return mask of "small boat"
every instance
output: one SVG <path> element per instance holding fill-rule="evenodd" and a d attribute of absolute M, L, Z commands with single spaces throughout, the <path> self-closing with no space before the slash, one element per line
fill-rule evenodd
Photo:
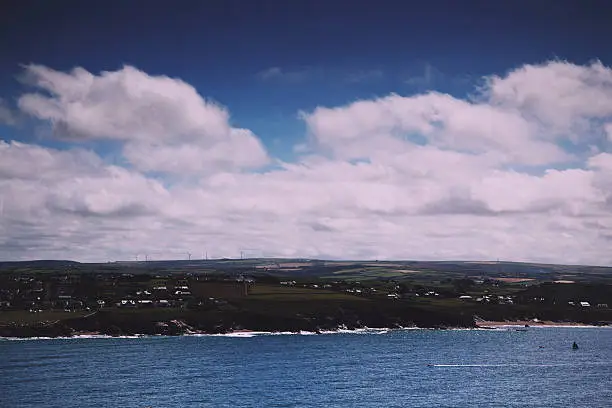
<path fill-rule="evenodd" d="M 573 350 L 577 350 L 579 348 L 576 342 L 573 342 L 572 348 Z"/>

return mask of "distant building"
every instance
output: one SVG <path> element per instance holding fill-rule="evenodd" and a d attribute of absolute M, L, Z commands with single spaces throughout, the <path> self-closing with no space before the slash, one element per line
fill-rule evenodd
<path fill-rule="evenodd" d="M 124 299 L 119 302 L 117 306 L 120 307 L 128 308 L 132 308 L 136 307 L 136 303 L 134 300 L 128 299 Z"/>

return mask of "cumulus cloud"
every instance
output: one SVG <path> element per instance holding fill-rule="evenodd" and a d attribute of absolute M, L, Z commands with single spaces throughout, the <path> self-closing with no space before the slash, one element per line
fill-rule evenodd
<path fill-rule="evenodd" d="M 222 162 L 238 168 L 256 167 L 266 163 L 268 158 L 263 146 L 253 134 L 245 130 L 231 128 L 229 121 L 229 114 L 226 109 L 201 97 L 193 87 L 180 80 L 163 76 L 151 76 L 129 65 L 120 70 L 94 75 L 82 68 L 76 68 L 69 73 L 59 72 L 40 65 L 28 65 L 26 69 L 28 83 L 47 93 L 28 93 L 21 96 L 18 102 L 22 110 L 53 125 L 56 137 L 77 141 L 91 139 L 115 139 L 126 143 L 126 158 L 134 165 L 146 171 L 179 172 L 198 171 L 212 167 L 211 162 Z M 151 158 L 151 150 L 156 150 L 157 157 Z"/>
<path fill-rule="evenodd" d="M 164 200 L 168 199 L 167 192 L 160 183 L 120 167 L 105 165 L 100 157 L 92 152 L 78 149 L 63 151 L 14 142 L 10 143 L 0 142 L 0 238 L 0 252 L 3 258 L 41 257 L 46 254 L 56 258 L 63 258 L 73 256 L 84 257 L 88 251 L 100 256 L 95 247 L 95 242 L 100 239 L 112 242 L 114 234 L 148 216 L 159 214 L 159 208 L 165 208 Z"/>
<path fill-rule="evenodd" d="M 505 77 L 493 76 L 489 78 L 485 93 L 491 104 L 510 110 L 516 110 L 528 118 L 539 123 L 546 131 L 545 135 L 551 138 L 565 137 L 584 138 L 591 136 L 589 132 L 593 126 L 601 126 L 600 121 L 612 116 L 612 71 L 599 61 L 583 66 L 571 64 L 561 61 L 555 61 L 544 64 L 524 66 L 511 72 Z"/>
<path fill-rule="evenodd" d="M 228 135 L 225 139 L 211 145 L 193 144 L 186 143 L 168 144 L 146 143 L 127 143 L 124 149 L 124 154 L 127 159 L 140 170 L 147 172 L 153 171 L 176 174 L 200 174 L 224 170 L 247 168 L 258 168 L 267 164 L 269 159 L 261 142 L 248 129 L 231 129 Z"/>
<path fill-rule="evenodd" d="M 331 107 L 320 106 L 301 115 L 309 131 L 294 163 L 279 162 L 276 168 L 258 172 L 243 171 L 265 165 L 269 160 L 262 142 L 248 130 L 232 128 L 227 110 L 204 99 L 189 85 L 177 79 L 154 77 L 130 67 L 96 76 L 78 68 L 66 74 L 38 66 L 29 66 L 31 82 L 46 94 L 23 94 L 18 103 L 25 112 L 56 126 L 56 137 L 69 137 L 76 147 L 65 151 L 16 142 L 0 142 L 0 255 L 4 258 L 70 258 L 81 260 L 133 259 L 136 254 L 147 254 L 152 258 L 184 258 L 186 252 L 208 251 L 210 256 L 235 256 L 248 247 L 268 256 L 391 259 L 500 259 L 551 262 L 611 264 L 609 245 L 612 234 L 612 151 L 586 149 L 593 139 L 610 132 L 612 95 L 608 90 L 612 71 L 598 62 L 582 66 L 554 60 L 545 64 L 522 66 L 503 75 L 490 76 L 471 98 L 460 99 L 436 92 L 414 95 L 393 95 Z M 130 168 L 107 164 L 96 152 L 78 148 L 79 140 L 110 139 L 120 142 Z M 169 173 L 177 177 L 169 184 L 149 173 Z"/>
<path fill-rule="evenodd" d="M 375 100 L 359 101 L 347 106 L 335 108 L 319 108 L 304 117 L 315 140 L 321 147 L 330 149 L 334 154 L 343 158 L 356 158 L 387 151 L 408 151 L 416 147 L 415 139 L 424 138 L 427 144 L 442 149 L 448 149 L 474 154 L 496 154 L 500 161 L 538 165 L 568 160 L 569 156 L 556 145 L 539 137 L 537 126 L 513 111 L 499 108 L 486 103 L 477 103 L 456 99 L 449 95 L 431 92 L 426 94 L 408 97 L 393 95 Z"/>

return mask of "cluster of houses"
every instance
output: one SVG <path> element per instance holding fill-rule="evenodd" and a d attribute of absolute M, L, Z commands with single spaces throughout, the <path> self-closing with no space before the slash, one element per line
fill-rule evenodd
<path fill-rule="evenodd" d="M 298 284 L 294 279 L 289 281 L 279 281 L 280 285 L 285 286 L 298 286 L 311 289 L 319 289 L 340 291 L 345 292 L 351 294 L 371 294 L 377 292 L 376 288 L 368 287 L 364 287 L 359 281 L 353 282 L 338 281 L 334 281 L 327 283 L 306 283 Z"/>
<path fill-rule="evenodd" d="M 253 279 L 244 276 L 230 277 L 216 277 L 194 274 L 159 276 L 111 273 L 73 274 L 68 273 L 50 274 L 41 273 L 29 275 L 0 275 L 0 310 L 29 310 L 34 311 L 54 309 L 70 310 L 92 310 L 112 307 L 125 308 L 172 307 L 187 306 L 191 303 L 216 303 L 228 299 L 247 296 L 254 283 Z M 555 304 L 554 300 L 539 296 L 526 298 L 514 295 L 496 295 L 487 293 L 476 295 L 464 293 L 467 291 L 449 291 L 395 283 L 391 282 L 375 284 L 355 281 L 336 281 L 299 283 L 294 280 L 283 280 L 279 282 L 281 286 L 296 286 L 318 290 L 331 290 L 359 296 L 383 296 L 389 299 L 443 298 L 456 297 L 463 301 L 487 304 L 550 303 Z M 586 308 L 608 308 L 608 303 L 595 302 L 590 299 L 567 300 L 567 306 Z"/>
<path fill-rule="evenodd" d="M 591 307 L 591 303 L 587 301 L 567 301 L 568 305 L 572 306 L 587 307 Z M 602 308 L 607 309 L 609 304 L 605 303 L 597 303 L 596 306 L 598 308 Z"/>
<path fill-rule="evenodd" d="M 0 276 L 0 310 L 29 310 L 33 312 L 56 309 L 69 311 L 78 310 L 94 310 L 112 307 L 127 308 L 168 307 L 184 306 L 193 301 L 204 301 L 209 302 L 217 298 L 226 298 L 247 296 L 254 283 L 253 279 L 241 277 L 220 279 L 198 276 L 187 276 L 175 277 L 122 274 L 40 274 L 32 276 Z"/>
<path fill-rule="evenodd" d="M 513 296 L 493 295 L 472 296 L 470 295 L 460 295 L 459 300 L 474 301 L 482 303 L 487 303 L 504 304 L 511 305 L 515 303 L 515 300 Z"/>
<path fill-rule="evenodd" d="M 466 301 L 472 301 L 484 303 L 491 303 L 511 305 L 517 302 L 516 296 L 490 295 L 477 296 L 465 295 L 461 295 L 458 299 Z M 591 301 L 581 300 L 579 301 L 567 301 L 567 305 L 571 306 L 587 308 L 592 307 Z M 543 303 L 548 300 L 544 297 L 534 297 L 529 299 L 529 303 Z M 596 303 L 596 307 L 605 309 L 609 308 L 607 303 Z"/>

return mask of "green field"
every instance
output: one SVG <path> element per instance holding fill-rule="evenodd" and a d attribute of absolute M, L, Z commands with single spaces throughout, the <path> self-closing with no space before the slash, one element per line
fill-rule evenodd
<path fill-rule="evenodd" d="M 344 293 L 340 293 L 328 290 L 286 286 L 282 286 L 267 284 L 256 284 L 249 292 L 248 300 L 255 300 L 283 301 L 292 300 L 300 301 L 309 300 L 365 300 L 362 298 Z"/>

